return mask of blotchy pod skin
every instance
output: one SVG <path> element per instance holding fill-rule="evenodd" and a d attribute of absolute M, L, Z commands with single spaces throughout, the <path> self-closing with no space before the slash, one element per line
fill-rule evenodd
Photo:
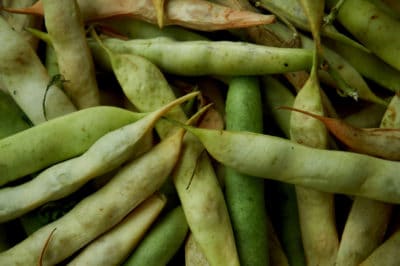
<path fill-rule="evenodd" d="M 64 92 L 54 85 L 50 86 L 50 77 L 35 51 L 31 46 L 18 32 L 14 31 L 6 21 L 0 16 L 0 38 L 2 41 L 0 48 L 0 82 L 7 90 L 34 125 L 42 123 L 49 119 L 75 111 L 76 109 Z M 43 104 L 45 93 L 49 85 L 45 104 Z"/>
<path fill-rule="evenodd" d="M 247 174 L 305 186 L 327 192 L 361 196 L 392 203 L 400 203 L 400 182 L 398 175 L 400 168 L 400 162 L 381 159 L 361 154 L 349 152 L 316 149 L 293 143 L 288 140 L 273 136 L 246 132 L 235 132 L 194 128 L 185 127 L 199 138 L 211 155 L 218 161 L 239 171 Z"/>
<path fill-rule="evenodd" d="M 337 18 L 344 27 L 369 49 L 387 63 L 400 71 L 400 38 L 397 31 L 400 26 L 400 21 L 392 17 L 381 10 L 368 0 L 345 0 L 340 7 L 338 13 Z M 337 0 L 330 0 L 326 2 L 331 7 Z"/>

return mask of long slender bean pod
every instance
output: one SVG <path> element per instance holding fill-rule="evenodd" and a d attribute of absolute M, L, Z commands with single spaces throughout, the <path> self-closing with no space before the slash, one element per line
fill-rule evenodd
<path fill-rule="evenodd" d="M 106 173 L 120 166 L 126 161 L 139 155 L 146 151 L 150 145 L 145 145 L 142 140 L 145 139 L 145 135 L 149 133 L 159 118 L 178 104 L 198 94 L 192 93 L 178 99 L 163 107 L 151 113 L 142 119 L 126 126 L 111 132 L 107 134 L 94 143 L 85 153 L 80 156 L 55 165 L 42 172 L 35 178 L 30 181 L 14 187 L 6 187 L 1 190 L 0 197 L 3 198 L 0 208 L 0 221 L 6 221 L 17 217 L 49 201 L 59 199 L 75 191 L 89 180 Z M 26 195 L 21 198 L 20 195 Z"/>
<path fill-rule="evenodd" d="M 135 40 L 125 41 L 112 38 L 104 39 L 104 43 L 112 52 L 127 53 L 132 53 L 145 57 L 165 71 L 170 73 L 187 76 L 198 76 L 211 74 L 218 75 L 255 75 L 287 72 L 308 69 L 311 67 L 312 55 L 312 51 L 295 48 L 281 48 L 271 47 L 241 42 L 217 41 L 191 41 L 179 42 L 164 38 L 158 38 L 143 40 Z M 100 48 L 93 43 L 90 45 L 95 56 L 102 52 L 98 50 Z M 196 49 L 196 53 L 192 52 Z M 107 61 L 103 64 L 107 65 Z"/>
<path fill-rule="evenodd" d="M 0 76 L 0 82 L 8 91 L 33 124 L 39 124 L 47 120 L 45 114 L 46 112 L 48 119 L 67 114 L 76 110 L 74 106 L 65 94 L 57 87 L 49 83 L 51 79 L 35 51 L 23 37 L 18 32 L 14 31 L 6 21 L 0 16 L 0 37 L 3 41 L 0 47 Z M 48 91 L 46 99 L 44 98 L 48 87 Z M 43 110 L 43 101 L 45 100 L 44 106 L 46 110 Z"/>
<path fill-rule="evenodd" d="M 275 189 L 280 198 L 277 201 L 277 210 L 275 211 L 279 220 L 282 221 L 279 226 L 279 235 L 282 242 L 282 247 L 287 256 L 288 265 L 296 265 L 300 266 L 306 264 L 299 221 L 299 217 L 297 201 L 295 187 L 291 184 L 280 182 L 275 183 Z M 276 79 L 270 76 L 265 76 L 262 78 L 263 82 L 263 98 L 267 111 L 272 117 L 287 138 L 290 138 L 290 118 L 291 114 L 284 114 L 276 108 L 286 103 L 290 106 L 292 106 L 295 98 L 293 94 L 289 89 Z"/>
<path fill-rule="evenodd" d="M 336 256 L 339 241 L 337 236 L 335 220 L 333 194 L 320 191 L 297 185 L 295 188 L 297 198 L 302 239 L 306 258 L 307 265 L 334 265 L 334 260 Z M 296 114 L 292 114 L 290 122 L 290 139 L 300 144 L 320 149 L 326 149 L 328 145 L 328 141 L 327 130 L 321 121 L 313 121 L 303 115 Z M 321 114 L 324 113 L 320 91 L 320 87 L 317 73 L 319 49 L 317 41 L 315 45 L 314 63 L 309 78 L 303 87 L 298 93 L 294 101 L 293 106 L 308 110 Z"/>
<path fill-rule="evenodd" d="M 269 265 L 267 227 L 267 219 L 264 195 L 264 179 L 257 178 L 244 175 L 228 167 L 225 171 L 225 193 L 227 204 L 231 219 L 240 261 L 240 265 Z M 235 77 L 230 80 L 226 103 L 226 128 L 229 130 L 243 130 L 261 133 L 263 131 L 262 118 L 262 108 L 261 97 L 258 78 L 254 77 Z"/>
<path fill-rule="evenodd" d="M 224 197 L 222 192 L 216 175 L 202 144 L 191 134 L 186 134 L 181 158 L 179 163 L 173 171 L 172 177 L 180 199 L 185 212 L 186 218 L 193 236 L 211 265 L 239 265 L 239 260 L 230 219 Z"/>
<path fill-rule="evenodd" d="M 43 247 L 52 231 L 55 230 L 48 244 L 42 260 L 42 265 L 55 265 L 70 256 L 88 243 L 114 226 L 143 201 L 160 188 L 167 178 L 178 159 L 180 153 L 183 130 L 162 141 L 148 152 L 126 165 L 103 187 L 80 202 L 69 212 L 59 219 L 43 227 L 15 246 L 0 254 L 0 265 L 35 265 L 38 261 Z"/>
<path fill-rule="evenodd" d="M 355 48 L 348 45 L 342 44 L 338 42 L 327 42 L 328 47 L 330 47 L 335 51 L 344 57 L 361 74 L 365 77 L 372 80 L 378 84 L 392 91 L 396 92 L 400 90 L 400 75 L 399 71 L 385 62 L 373 53 L 367 53 Z"/>
<path fill-rule="evenodd" d="M 157 193 L 157 194 L 151 196 L 143 202 L 137 207 L 118 224 L 113 228 L 86 246 L 73 260 L 68 263 L 69 266 L 90 265 L 102 265 L 106 266 L 111 265 L 119 265 L 128 257 L 130 253 L 140 242 L 152 224 L 156 219 L 165 205 L 167 200 L 165 196 Z"/>
<path fill-rule="evenodd" d="M 399 49 L 400 43 L 400 39 L 397 33 L 397 30 L 400 26 L 400 21 L 392 17 L 381 10 L 368 0 L 346 0 L 340 7 L 337 16 L 337 18 L 344 27 L 356 38 L 374 53 L 387 63 L 400 71 Z M 331 5 L 337 1 L 334 0 L 328 0 L 326 4 Z"/>
<path fill-rule="evenodd" d="M 360 197 L 356 197 L 351 208 L 348 219 L 347 219 L 339 248 L 338 256 L 336 260 L 337 265 L 358 265 L 364 260 L 382 243 L 389 223 L 393 208 L 393 205 Z M 387 127 L 396 128 L 400 128 L 400 123 L 398 119 L 391 114 L 400 112 L 400 103 L 396 94 L 392 99 L 383 117 L 380 127 L 383 129 Z"/>
<path fill-rule="evenodd" d="M 149 266 L 166 265 L 177 251 L 184 241 L 188 231 L 188 227 L 182 207 L 178 206 L 172 210 L 156 224 L 154 226 L 145 237 L 129 258 L 125 261 L 123 265 L 128 266 Z"/>
<path fill-rule="evenodd" d="M 171 0 L 166 2 L 164 9 L 164 16 L 163 25 L 177 25 L 189 28 L 206 31 L 210 31 L 233 28 L 238 28 L 271 23 L 276 19 L 273 15 L 266 15 L 245 11 L 236 11 L 229 8 L 202 0 Z M 84 20 L 96 20 L 118 16 L 129 16 L 157 24 L 157 13 L 152 0 L 130 0 L 120 1 L 117 6 L 112 0 L 106 0 L 86 1 L 80 0 L 78 3 Z M 10 8 L 4 8 L 11 12 L 26 13 L 43 15 L 43 6 L 42 1 L 38 1 L 32 6 L 24 9 Z"/>
<path fill-rule="evenodd" d="M 99 105 L 99 93 L 96 80 L 93 61 L 85 36 L 85 30 L 78 5 L 75 0 L 66 0 L 54 1 L 43 0 L 44 16 L 45 25 L 47 30 L 57 57 L 58 65 L 63 78 L 67 80 L 64 84 L 63 88 L 78 108 L 84 108 Z"/>
<path fill-rule="evenodd" d="M 398 172 L 400 168 L 400 163 L 351 152 L 326 150 L 317 149 L 294 143 L 282 138 L 249 132 L 236 132 L 185 127 L 198 137 L 212 156 L 223 164 L 250 175 L 274 179 L 304 186 L 327 192 L 361 196 L 387 202 L 396 203 L 400 202 Z"/>
<path fill-rule="evenodd" d="M 177 191 L 191 231 L 205 255 L 212 265 L 239 265 L 234 237 L 225 200 L 214 170 L 208 157 L 203 153 L 204 148 L 194 136 L 186 135 L 184 141 L 184 145 L 181 158 L 172 176 Z M 137 56 L 119 55 L 115 53 L 114 72 L 120 76 L 120 83 L 130 101 L 141 111 L 150 111 L 158 108 L 166 102 L 173 100 L 175 96 L 171 88 L 157 67 L 144 59 Z M 176 129 L 165 123 L 156 127 L 158 133 L 162 139 Z M 185 120 L 185 115 L 182 109 L 177 108 L 167 116 L 180 121 Z M 130 79 L 132 71 L 126 72 L 125 66 L 133 66 L 137 67 L 131 68 L 141 73 L 138 80 Z"/>
<path fill-rule="evenodd" d="M 86 151 L 97 139 L 109 132 L 123 126 L 143 118 L 144 114 L 131 112 L 120 108 L 105 106 L 99 106 L 75 112 L 46 122 L 0 140 L 0 184 L 3 185 L 26 175 L 34 173 L 56 163 L 79 155 Z"/>

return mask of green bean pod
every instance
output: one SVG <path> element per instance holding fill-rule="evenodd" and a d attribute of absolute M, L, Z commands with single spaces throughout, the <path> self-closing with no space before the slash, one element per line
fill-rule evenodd
<path fill-rule="evenodd" d="M 113 131 L 105 135 L 98 140 L 82 155 L 60 163 L 48 168 L 30 181 L 14 187 L 6 187 L 0 190 L 0 221 L 6 221 L 17 217 L 49 201 L 59 199 L 75 191 L 92 178 L 99 176 L 119 167 L 126 161 L 136 157 L 149 149 L 150 145 L 146 145 L 145 140 L 149 140 L 145 136 L 151 131 L 158 120 L 167 112 L 177 105 L 199 94 L 195 92 L 186 95 L 172 102 L 149 114 L 138 121 Z M 26 195 L 21 198 L 20 195 Z"/>
<path fill-rule="evenodd" d="M 311 68 L 312 60 L 312 51 L 296 48 L 279 48 L 240 42 L 218 41 L 191 41 L 179 42 L 164 37 L 142 40 L 131 40 L 127 41 L 111 38 L 103 40 L 105 46 L 115 53 L 131 53 L 145 57 L 163 70 L 169 73 L 186 76 L 217 75 L 255 75 L 288 72 L 307 69 Z M 104 57 L 103 52 L 99 46 L 92 42 L 90 44 L 94 55 L 97 60 L 101 61 L 102 65 L 109 66 L 108 59 Z"/>
<path fill-rule="evenodd" d="M 357 71 L 365 77 L 373 81 L 387 89 L 396 92 L 400 90 L 400 75 L 399 71 L 385 62 L 373 53 L 367 53 L 355 48 L 348 45 L 342 44 L 338 42 L 327 42 L 326 45 L 331 48 L 346 59 Z"/>
<path fill-rule="evenodd" d="M 251 177 L 241 174 L 230 168 L 225 169 L 225 193 L 228 209 L 230 214 L 241 265 L 269 265 L 267 227 L 267 219 L 264 195 L 264 180 L 259 178 Z M 230 80 L 226 103 L 226 128 L 229 130 L 243 130 L 261 133 L 263 129 L 262 120 L 262 107 L 259 83 L 257 77 L 235 77 Z"/>
<path fill-rule="evenodd" d="M 121 222 L 85 247 L 76 257 L 67 264 L 68 266 L 91 265 L 103 266 L 115 265 L 119 265 L 128 257 L 130 253 L 141 241 L 150 227 L 159 215 L 166 203 L 167 199 L 163 194 L 155 193 L 143 202 L 124 218 Z"/>
<path fill-rule="evenodd" d="M 282 241 L 282 247 L 286 254 L 289 265 L 296 265 L 301 266 L 306 264 L 299 220 L 298 205 L 294 185 L 281 182 L 277 182 L 275 185 L 275 189 L 280 198 L 276 201 L 278 206 L 276 211 L 279 223 L 279 235 Z M 265 76 L 262 78 L 263 84 L 262 92 L 264 103 L 268 113 L 274 120 L 287 138 L 290 136 L 290 113 L 281 112 L 276 108 L 287 105 L 292 106 L 295 98 L 293 94 L 289 89 L 276 79 L 271 76 Z"/>
<path fill-rule="evenodd" d="M 0 253 L 0 265 L 37 265 L 44 246 L 51 233 L 52 236 L 41 259 L 43 265 L 55 265 L 69 257 L 93 240 L 114 226 L 143 201 L 158 190 L 165 182 L 176 163 L 180 154 L 182 138 L 184 131 L 178 131 L 177 133 L 162 141 L 149 151 L 135 160 L 131 161 L 119 170 L 115 176 L 104 186 L 78 203 L 72 210 L 59 219 L 41 228 L 24 240 L 5 252 Z"/>
<path fill-rule="evenodd" d="M 337 18 L 344 27 L 362 43 L 369 49 L 387 63 L 400 71 L 400 55 L 399 53 L 400 39 L 397 33 L 400 26 L 400 21 L 392 17 L 381 10 L 368 0 L 346 0 L 340 7 L 337 16 Z M 330 0 L 326 3 L 331 6 L 337 1 L 335 0 Z"/>
<path fill-rule="evenodd" d="M 0 140 L 0 184 L 3 185 L 26 175 L 34 173 L 51 165 L 56 163 L 79 155 L 86 151 L 97 139 L 109 132 L 123 126 L 138 120 L 145 115 L 124 110 L 116 107 L 100 106 L 78 111 L 46 122 Z"/>
<path fill-rule="evenodd" d="M 194 136 L 186 134 L 181 159 L 173 173 L 172 178 L 184 211 L 188 224 L 195 238 L 208 260 L 215 265 L 239 265 L 234 237 L 223 193 L 208 157 L 203 155 L 204 148 Z M 145 58 L 134 54 L 121 54 L 105 49 L 107 57 L 110 57 L 113 69 L 125 93 L 131 102 L 141 111 L 153 111 L 166 102 L 172 101 L 175 97 L 174 93 L 162 73 L 155 65 Z M 166 123 L 160 123 L 155 127 L 160 137 L 164 138 L 177 129 Z M 187 117 L 181 108 L 177 108 L 168 114 L 170 118 L 183 122 Z M 136 76 L 135 80 L 131 77 L 133 69 Z M 105 55 L 104 51 L 99 51 L 101 56 Z"/>
<path fill-rule="evenodd" d="M 172 210 L 156 224 L 154 226 L 148 233 L 139 245 L 133 252 L 131 256 L 122 264 L 126 266 L 151 266 L 166 265 L 184 242 L 186 236 L 189 229 L 186 220 L 182 207 L 178 206 Z"/>
<path fill-rule="evenodd" d="M 326 150 L 317 149 L 294 143 L 278 137 L 246 132 L 236 132 L 195 128 L 185 126 L 185 128 L 197 136 L 204 145 L 209 153 L 218 161 L 243 173 L 255 176 L 274 179 L 304 186 L 327 192 L 361 196 L 387 202 L 400 203 L 400 183 L 397 177 L 400 170 L 400 163 L 351 152 Z"/>
<path fill-rule="evenodd" d="M 354 201 L 344 228 L 338 254 L 336 261 L 337 265 L 344 265 L 359 264 L 369 256 L 383 241 L 393 212 L 393 205 L 384 202 L 367 199 L 360 197 L 356 197 Z M 380 127 L 383 128 L 400 128 L 400 120 L 392 113 L 398 113 L 400 110 L 400 105 L 399 98 L 396 94 L 392 99 L 382 119 Z"/>

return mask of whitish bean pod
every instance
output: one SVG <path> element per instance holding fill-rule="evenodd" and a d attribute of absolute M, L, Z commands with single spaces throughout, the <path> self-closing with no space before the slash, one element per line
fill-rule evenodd
<path fill-rule="evenodd" d="M 400 169 L 400 163 L 396 161 L 390 161 L 352 152 L 325 150 L 317 149 L 294 143 L 282 138 L 267 135 L 245 132 L 235 132 L 216 130 L 211 130 L 189 127 L 185 127 L 191 132 L 197 136 L 205 146 L 209 153 L 218 161 L 239 171 L 250 175 L 279 180 L 285 182 L 301 185 L 327 192 L 361 196 L 387 202 L 400 203 L 400 181 L 397 176 Z"/>
<path fill-rule="evenodd" d="M 86 39 L 86 34 L 78 5 L 75 0 L 59 1 L 43 0 L 44 14 L 44 21 L 56 55 L 60 72 L 67 81 L 63 87 L 66 92 L 77 107 L 82 108 L 99 105 L 100 104 L 99 93 L 97 86 L 93 61 Z"/>
<path fill-rule="evenodd" d="M 104 266 L 121 264 L 127 257 L 131 251 L 135 248 L 142 239 L 149 228 L 156 219 L 165 205 L 167 200 L 164 195 L 157 193 L 148 198 L 137 207 L 118 224 L 113 228 L 92 242 L 81 251 L 72 261 L 68 263 L 69 266 L 90 265 Z"/>
<path fill-rule="evenodd" d="M 180 154 L 183 131 L 178 131 L 177 133 L 162 141 L 148 152 L 137 159 L 132 161 L 119 170 L 117 174 L 103 187 L 80 202 L 69 212 L 59 219 L 43 227 L 15 246 L 0 254 L 0 265 L 37 265 L 42 250 L 50 235 L 52 236 L 41 259 L 43 265 L 54 265 L 59 263 L 114 226 L 143 201 L 151 195 L 162 186 L 178 159 Z"/>
<path fill-rule="evenodd" d="M 6 21 L 0 15 L 0 38 L 3 42 L 0 46 L 0 82 L 8 91 L 33 124 L 39 124 L 44 122 L 48 119 L 67 114 L 76 110 L 76 108 L 62 90 L 50 83 L 51 79 L 35 51 L 31 46 L 18 32 L 14 31 Z M 48 92 L 45 99 L 46 91 Z"/>

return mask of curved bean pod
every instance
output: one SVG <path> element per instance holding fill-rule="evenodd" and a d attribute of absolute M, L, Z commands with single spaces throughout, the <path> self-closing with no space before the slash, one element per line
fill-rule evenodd
<path fill-rule="evenodd" d="M 223 194 L 212 166 L 207 156 L 201 156 L 204 149 L 195 137 L 186 135 L 182 155 L 172 177 L 190 228 L 208 260 L 218 265 L 239 264 L 234 237 Z M 141 111 L 152 111 L 165 103 L 174 99 L 175 95 L 162 73 L 155 65 L 146 59 L 134 54 L 121 54 L 105 49 L 112 64 L 113 70 L 118 77 L 120 84 L 130 101 Z M 159 135 L 162 139 L 177 129 L 166 123 L 159 123 L 156 128 Z M 187 117 L 181 108 L 177 108 L 172 112 L 167 116 L 182 122 Z M 136 79 L 132 79 L 132 70 L 135 70 Z M 99 55 L 104 57 L 103 49 Z M 187 189 L 189 184 L 192 189 Z"/>
<path fill-rule="evenodd" d="M 164 184 L 169 174 L 178 160 L 181 148 L 181 142 L 184 131 L 178 131 L 177 133 L 162 141 L 148 152 L 125 166 L 103 187 L 80 202 L 69 212 L 59 219 L 43 227 L 15 246 L 0 254 L 0 265 L 36 265 L 44 245 L 50 234 L 55 229 L 42 260 L 43 265 L 55 265 L 73 254 L 94 239 L 114 226 L 143 201 L 151 195 Z"/>
<path fill-rule="evenodd" d="M 197 136 L 215 159 L 228 166 L 250 175 L 274 179 L 289 183 L 301 185 L 327 192 L 361 196 L 387 202 L 400 203 L 400 181 L 397 176 L 400 169 L 400 162 L 385 160 L 357 153 L 316 149 L 297 144 L 278 137 L 246 132 L 235 132 L 216 130 L 211 130 L 189 127 L 184 127 Z"/>
<path fill-rule="evenodd" d="M 126 41 L 110 38 L 103 41 L 105 45 L 113 52 L 137 54 L 148 59 L 166 72 L 186 76 L 198 76 L 211 74 L 216 75 L 258 75 L 276 73 L 281 73 L 300 70 L 309 69 L 312 63 L 312 51 L 296 48 L 279 48 L 240 42 L 218 41 L 191 41 L 179 42 L 166 38 L 156 38 L 144 40 L 134 40 Z M 101 58 L 102 50 L 95 43 L 91 43 L 91 47 L 95 57 Z M 105 62 L 104 65 L 110 65 Z"/>
<path fill-rule="evenodd" d="M 155 111 L 149 114 L 140 120 L 111 132 L 102 137 L 91 146 L 84 154 L 80 156 L 55 165 L 42 172 L 35 178 L 30 181 L 14 187 L 7 187 L 0 190 L 0 211 L 0 221 L 6 221 L 17 217 L 49 201 L 59 199 L 74 192 L 89 180 L 106 173 L 120 166 L 129 159 L 136 157 L 146 151 L 149 146 L 142 141 L 147 133 L 152 129 L 157 121 L 167 112 L 177 105 L 198 94 L 195 92 L 182 97 Z M 26 195 L 21 198 L 20 195 Z"/>
<path fill-rule="evenodd" d="M 130 253 L 140 242 L 149 228 L 159 215 L 166 203 L 167 199 L 164 195 L 156 193 L 148 198 L 137 207 L 118 224 L 110 230 L 89 244 L 71 261 L 67 264 L 68 266 L 91 265 L 103 266 L 115 265 L 119 265 L 128 257 Z"/>
<path fill-rule="evenodd" d="M 346 0 L 340 7 L 337 18 L 344 27 L 369 49 L 387 63 L 400 71 L 400 54 L 399 50 L 400 44 L 400 39 L 397 33 L 398 29 L 400 26 L 400 21 L 392 17 L 381 10 L 368 0 Z M 331 5 L 337 1 L 333 0 L 330 0 L 326 2 Z"/>
<path fill-rule="evenodd" d="M 26 175 L 34 173 L 44 168 L 56 163 L 79 155 L 86 151 L 98 138 L 111 131 L 128 124 L 143 118 L 144 114 L 132 112 L 115 107 L 100 106 L 78 111 L 49 121 L 0 140 L 0 186 Z"/>

